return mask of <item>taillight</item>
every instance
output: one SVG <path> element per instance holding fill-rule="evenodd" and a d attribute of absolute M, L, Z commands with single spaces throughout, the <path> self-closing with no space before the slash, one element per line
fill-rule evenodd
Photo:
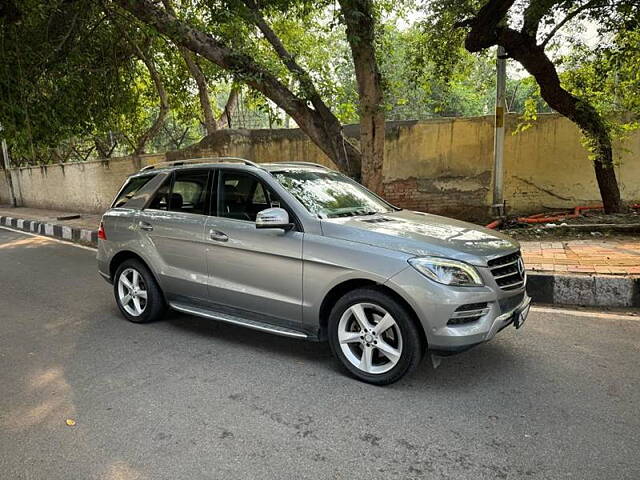
<path fill-rule="evenodd" d="M 100 222 L 99 228 L 97 233 L 98 239 L 106 240 L 107 239 L 106 236 L 103 222 Z"/>

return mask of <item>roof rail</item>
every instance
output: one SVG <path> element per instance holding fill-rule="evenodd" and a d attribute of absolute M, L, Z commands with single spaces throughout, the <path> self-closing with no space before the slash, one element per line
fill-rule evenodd
<path fill-rule="evenodd" d="M 286 161 L 282 162 L 275 162 L 290 165 L 313 166 L 329 170 L 329 168 L 323 165 L 316 163 L 300 161 Z"/>
<path fill-rule="evenodd" d="M 238 157 L 205 157 L 207 158 L 190 159 L 161 162 L 143 167 L 140 171 L 145 171 L 160 168 L 178 166 L 188 164 L 217 163 L 243 163 L 250 166 L 261 168 L 259 165 L 249 160 Z"/>

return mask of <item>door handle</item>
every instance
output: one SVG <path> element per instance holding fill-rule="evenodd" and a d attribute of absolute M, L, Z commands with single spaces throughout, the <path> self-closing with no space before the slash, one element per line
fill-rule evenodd
<path fill-rule="evenodd" d="M 228 241 L 228 236 L 223 232 L 216 230 L 210 230 L 209 233 L 210 239 L 215 241 L 224 242 Z"/>
<path fill-rule="evenodd" d="M 151 231 L 153 230 L 153 226 L 149 223 L 144 221 L 140 221 L 139 224 L 139 228 L 142 230 L 147 231 Z"/>

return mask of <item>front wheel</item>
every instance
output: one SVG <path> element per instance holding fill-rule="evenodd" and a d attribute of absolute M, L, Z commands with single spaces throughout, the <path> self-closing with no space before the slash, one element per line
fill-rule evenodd
<path fill-rule="evenodd" d="M 141 261 L 131 259 L 123 262 L 117 269 L 114 279 L 114 292 L 117 304 L 121 312 L 126 319 L 135 323 L 145 323 L 160 319 L 166 311 L 167 307 L 161 290 L 148 268 Z"/>
<path fill-rule="evenodd" d="M 385 385 L 397 381 L 410 371 L 416 368 L 422 357 L 422 339 L 419 331 L 409 312 L 389 294 L 373 289 L 359 289 L 348 293 L 337 302 L 332 311 L 329 320 L 329 341 L 333 352 L 350 374 L 360 380 L 377 385 Z"/>

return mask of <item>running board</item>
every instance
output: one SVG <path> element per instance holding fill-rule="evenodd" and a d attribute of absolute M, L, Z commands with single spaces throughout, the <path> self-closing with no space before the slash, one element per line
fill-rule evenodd
<path fill-rule="evenodd" d="M 215 312 L 198 307 L 176 303 L 170 303 L 171 308 L 181 312 L 185 313 L 238 325 L 256 330 L 262 331 L 278 335 L 296 338 L 308 338 L 307 334 L 288 328 L 264 323 L 254 320 L 250 320 L 225 313 Z"/>

